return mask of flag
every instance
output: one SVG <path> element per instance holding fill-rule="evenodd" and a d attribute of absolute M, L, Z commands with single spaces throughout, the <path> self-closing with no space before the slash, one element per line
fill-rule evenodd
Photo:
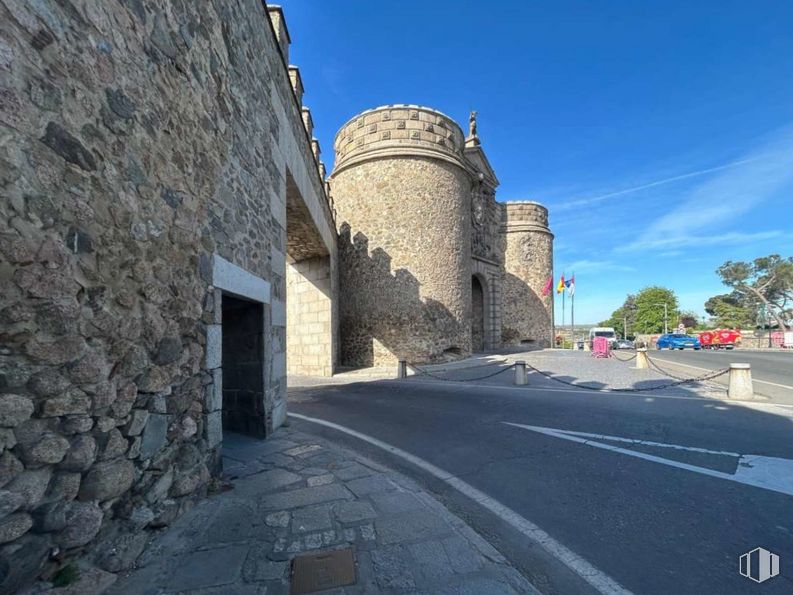
<path fill-rule="evenodd" d="M 569 278 L 565 283 L 566 288 L 567 286 L 569 296 L 574 296 L 575 290 L 575 278 L 574 273 L 570 280 Z"/>
<path fill-rule="evenodd" d="M 565 288 L 565 283 L 564 274 L 562 274 L 556 289 L 557 294 L 563 292 Z"/>
<path fill-rule="evenodd" d="M 548 295 L 552 288 L 553 284 L 552 276 L 550 277 L 549 277 L 542 291 L 542 295 L 543 297 Z"/>

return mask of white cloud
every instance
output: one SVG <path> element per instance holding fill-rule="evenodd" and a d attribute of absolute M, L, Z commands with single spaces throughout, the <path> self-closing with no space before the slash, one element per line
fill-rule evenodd
<path fill-rule="evenodd" d="M 780 231 L 764 231 L 766 232 L 746 233 L 739 232 L 717 233 L 702 236 L 696 235 L 681 236 L 651 237 L 638 240 L 627 246 L 617 248 L 615 252 L 627 252 L 642 249 L 653 249 L 699 247 L 747 243 L 755 242 L 780 237 L 784 233 Z M 660 255 L 678 255 L 683 253 L 675 250 Z"/>
<path fill-rule="evenodd" d="M 712 173 L 719 171 L 736 167 L 749 162 L 754 161 L 758 157 L 752 157 L 719 166 L 708 168 L 670 177 L 607 193 L 596 196 L 571 201 L 554 206 L 554 211 L 560 211 L 593 204 L 598 203 L 610 198 L 640 191 L 675 182 Z"/>
<path fill-rule="evenodd" d="M 568 271 L 571 273 L 586 272 L 619 271 L 630 272 L 635 270 L 633 267 L 613 262 L 614 261 L 597 261 L 584 259 L 576 261 L 564 267 L 564 271 Z"/>
<path fill-rule="evenodd" d="M 676 207 L 647 227 L 635 241 L 627 246 L 622 247 L 617 251 L 631 251 L 639 249 L 667 248 L 678 248 L 686 246 L 709 246 L 762 240 L 780 236 L 779 231 L 767 231 L 752 233 L 725 231 L 723 227 L 734 222 L 793 182 L 793 128 L 786 128 L 772 140 L 740 161 L 741 165 L 727 170 L 694 188 Z"/>

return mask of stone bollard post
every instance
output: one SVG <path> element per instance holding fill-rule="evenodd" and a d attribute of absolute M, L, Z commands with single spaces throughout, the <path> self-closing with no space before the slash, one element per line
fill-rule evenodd
<path fill-rule="evenodd" d="M 403 379 L 407 377 L 407 362 L 404 360 L 399 360 L 398 362 L 397 379 Z"/>
<path fill-rule="evenodd" d="M 751 372 L 751 367 L 749 363 L 730 363 L 728 391 L 728 398 L 733 399 L 752 399 L 754 396 Z"/>
<path fill-rule="evenodd" d="M 526 365 L 525 361 L 516 361 L 514 365 L 515 365 L 515 385 L 527 385 L 528 381 Z"/>
<path fill-rule="evenodd" d="M 589 341 L 585 339 L 584 342 L 584 351 L 587 352 L 591 351 L 590 343 Z"/>
<path fill-rule="evenodd" d="M 636 362 L 635 369 L 648 369 L 649 367 L 647 352 L 647 348 L 640 348 L 636 350 Z"/>

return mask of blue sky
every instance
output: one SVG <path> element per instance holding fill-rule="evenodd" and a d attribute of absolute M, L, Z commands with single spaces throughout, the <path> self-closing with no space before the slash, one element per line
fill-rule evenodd
<path fill-rule="evenodd" d="M 478 134 L 500 180 L 498 200 L 534 199 L 548 205 L 555 242 L 555 274 L 576 274 L 576 321 L 595 322 L 607 317 L 629 293 L 656 283 L 676 291 L 683 307 L 704 314 L 704 300 L 725 290 L 713 271 L 725 260 L 748 259 L 774 252 L 793 254 L 793 34 L 793 3 L 778 1 L 529 1 L 405 0 L 395 3 L 366 0 L 282 0 L 292 42 L 289 61 L 299 66 L 326 164 L 331 170 L 333 137 L 342 124 L 361 110 L 389 103 L 412 103 L 436 107 L 465 126 L 470 109 L 478 110 Z"/>

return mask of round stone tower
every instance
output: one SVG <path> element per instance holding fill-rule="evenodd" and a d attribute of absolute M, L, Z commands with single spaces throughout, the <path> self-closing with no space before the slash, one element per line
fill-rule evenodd
<path fill-rule="evenodd" d="M 548 225 L 548 209 L 541 204 L 531 201 L 503 202 L 503 223 L 502 232 L 505 238 L 505 247 L 503 297 L 502 340 L 504 345 L 532 345 L 540 347 L 552 347 L 553 319 L 553 286 L 547 296 L 542 295 L 543 289 L 553 274 L 553 236 Z"/>
<path fill-rule="evenodd" d="M 354 117 L 341 128 L 335 139 L 336 160 L 330 183 L 339 229 L 340 286 L 344 296 L 340 303 L 341 364 L 364 366 L 390 364 L 402 359 L 412 362 L 427 362 L 460 357 L 471 352 L 471 199 L 474 174 L 463 156 L 464 134 L 450 117 L 432 109 L 410 105 L 391 105 L 368 110 Z"/>

